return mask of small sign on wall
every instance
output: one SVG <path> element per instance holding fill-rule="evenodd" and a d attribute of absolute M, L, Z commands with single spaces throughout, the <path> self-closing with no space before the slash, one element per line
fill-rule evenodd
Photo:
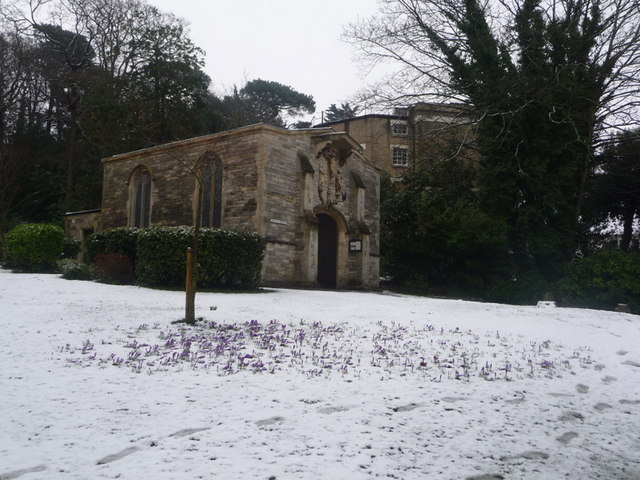
<path fill-rule="evenodd" d="M 350 240 L 349 245 L 349 251 L 352 252 L 361 252 L 362 250 L 362 241 L 360 240 Z"/>

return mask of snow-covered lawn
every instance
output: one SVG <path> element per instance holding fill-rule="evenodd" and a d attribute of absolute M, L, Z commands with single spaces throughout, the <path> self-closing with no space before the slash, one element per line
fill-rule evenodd
<path fill-rule="evenodd" d="M 250 294 L 198 293 L 197 312 L 205 319 L 193 328 L 171 323 L 183 316 L 183 293 L 64 280 L 55 275 L 14 274 L 0 269 L 0 479 L 196 479 L 503 479 L 640 479 L 640 316 L 584 310 L 510 306 L 373 293 L 281 290 Z"/>

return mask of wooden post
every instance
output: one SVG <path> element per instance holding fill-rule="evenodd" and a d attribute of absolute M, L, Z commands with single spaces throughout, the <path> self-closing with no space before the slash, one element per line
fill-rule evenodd
<path fill-rule="evenodd" d="M 186 294 L 185 311 L 185 322 L 194 322 L 195 318 L 194 304 L 193 299 L 193 254 L 192 249 L 190 246 L 187 250 L 186 269 L 185 290 Z"/>

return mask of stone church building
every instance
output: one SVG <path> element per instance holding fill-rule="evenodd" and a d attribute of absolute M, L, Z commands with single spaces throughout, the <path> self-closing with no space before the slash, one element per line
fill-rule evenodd
<path fill-rule="evenodd" d="M 377 288 L 379 276 L 379 170 L 372 166 L 362 154 L 360 145 L 346 133 L 327 128 L 288 130 L 263 124 L 258 124 L 109 157 L 103 160 L 103 188 L 101 211 L 71 213 L 66 218 L 68 235 L 78 239 L 94 230 L 128 226 L 169 225 L 194 225 L 198 196 L 202 194 L 202 226 L 217 227 L 255 231 L 267 240 L 262 279 L 265 285 L 319 286 L 329 288 Z"/>

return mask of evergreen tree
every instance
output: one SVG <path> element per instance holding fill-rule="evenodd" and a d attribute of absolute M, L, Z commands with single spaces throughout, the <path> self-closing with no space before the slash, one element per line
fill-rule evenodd
<path fill-rule="evenodd" d="M 355 117 L 359 108 L 358 106 L 352 107 L 347 101 L 346 103 L 342 103 L 339 107 L 333 104 L 325 111 L 324 120 L 326 122 L 333 122 L 347 119 Z"/>
<path fill-rule="evenodd" d="M 282 127 L 286 126 L 286 117 L 295 117 L 307 113 L 313 113 L 315 109 L 315 102 L 311 96 L 301 93 L 290 87 L 274 81 L 268 81 L 260 79 L 256 79 L 247 82 L 240 90 L 234 88 L 233 94 L 224 97 L 223 102 L 226 112 L 227 128 L 233 128 L 258 123 L 266 123 Z"/>
<path fill-rule="evenodd" d="M 580 224 L 588 174 L 593 166 L 593 154 L 599 131 L 616 120 L 632 113 L 640 86 L 640 13 L 635 0 L 584 2 L 580 0 L 508 0 L 504 2 L 481 2 L 477 0 L 393 0 L 385 3 L 382 18 L 353 28 L 349 36 L 375 59 L 392 58 L 402 62 L 405 74 L 396 76 L 411 93 L 434 98 L 467 102 L 475 113 L 477 143 L 482 160 L 478 179 L 482 211 L 506 223 L 509 249 L 512 253 L 515 279 L 542 275 L 549 283 L 559 277 L 563 266 L 575 253 L 584 226 Z M 400 87 L 391 83 L 392 93 Z"/>
<path fill-rule="evenodd" d="M 480 210 L 473 188 L 475 170 L 456 159 L 439 162 L 431 169 L 420 169 L 410 172 L 399 181 L 392 182 L 387 178 L 383 183 L 381 203 L 381 246 L 383 274 L 413 290 L 443 295 L 460 295 L 470 297 L 484 297 L 509 278 L 509 263 L 505 248 L 506 240 L 504 224 L 499 220 L 494 220 Z"/>

